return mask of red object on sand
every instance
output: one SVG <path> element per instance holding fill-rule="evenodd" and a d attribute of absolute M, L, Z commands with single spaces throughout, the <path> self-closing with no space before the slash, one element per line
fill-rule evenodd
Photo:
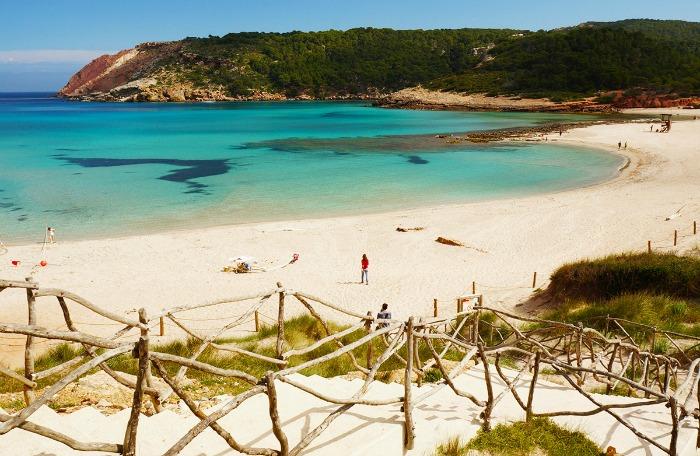
<path fill-rule="evenodd" d="M 12 266 L 16 266 L 15 267 L 19 266 L 20 262 L 20 260 L 11 260 L 11 262 Z"/>
<path fill-rule="evenodd" d="M 39 264 L 40 264 L 40 266 L 44 267 L 48 265 L 46 264 L 48 264 L 46 260 L 41 260 Z"/>

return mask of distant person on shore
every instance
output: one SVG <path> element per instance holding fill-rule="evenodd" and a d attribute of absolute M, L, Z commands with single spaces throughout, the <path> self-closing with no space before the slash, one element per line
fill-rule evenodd
<path fill-rule="evenodd" d="M 627 149 L 627 142 L 625 142 L 624 145 L 624 149 Z"/>
<path fill-rule="evenodd" d="M 618 143 L 618 150 L 620 150 L 622 146 L 622 142 L 620 140 Z"/>
<path fill-rule="evenodd" d="M 390 324 L 387 322 L 379 322 L 379 320 L 390 320 L 392 317 L 391 313 L 388 309 L 388 305 L 387 303 L 383 303 L 380 311 L 377 315 L 377 320 L 378 320 L 376 329 L 387 327 Z"/>
<path fill-rule="evenodd" d="M 650 127 L 650 132 L 653 132 L 654 127 L 653 123 Z"/>
<path fill-rule="evenodd" d="M 52 227 L 48 227 L 47 230 L 47 242 L 52 244 L 55 243 L 55 229 Z"/>
<path fill-rule="evenodd" d="M 363 254 L 361 261 L 361 279 L 360 284 L 364 283 L 364 284 L 368 285 L 368 271 L 369 261 L 366 254 Z"/>

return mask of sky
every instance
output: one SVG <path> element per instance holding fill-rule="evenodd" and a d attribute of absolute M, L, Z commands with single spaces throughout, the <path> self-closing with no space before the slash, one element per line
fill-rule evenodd
<path fill-rule="evenodd" d="M 223 35 L 230 32 L 346 29 L 356 27 L 386 27 L 402 29 L 420 29 L 477 27 L 482 28 L 549 29 L 591 21 L 609 21 L 630 18 L 678 19 L 700 22 L 700 0 L 589 0 L 583 1 L 557 0 L 270 0 L 123 0 L 116 2 L 97 0 L 0 0 L 0 91 L 52 91 L 61 87 L 71 75 L 94 57 L 132 47 L 140 42 L 176 40 L 189 36 Z"/>

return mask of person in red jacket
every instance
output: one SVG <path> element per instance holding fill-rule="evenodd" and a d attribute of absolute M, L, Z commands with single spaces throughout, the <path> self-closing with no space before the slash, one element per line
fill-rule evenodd
<path fill-rule="evenodd" d="M 361 279 L 360 284 L 364 283 L 368 286 L 368 271 L 369 261 L 366 254 L 363 254 L 361 262 Z"/>

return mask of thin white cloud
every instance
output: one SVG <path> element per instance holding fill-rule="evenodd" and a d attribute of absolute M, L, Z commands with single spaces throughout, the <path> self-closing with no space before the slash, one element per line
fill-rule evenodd
<path fill-rule="evenodd" d="M 86 63 L 95 58 L 107 53 L 106 51 L 92 50 L 71 50 L 47 49 L 45 50 L 0 50 L 0 64 L 26 64 L 49 63 Z"/>

